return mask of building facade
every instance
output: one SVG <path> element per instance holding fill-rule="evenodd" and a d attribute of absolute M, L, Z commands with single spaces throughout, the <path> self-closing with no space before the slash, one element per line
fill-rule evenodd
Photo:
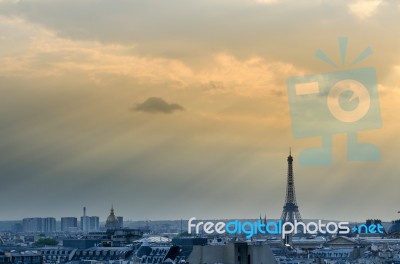
<path fill-rule="evenodd" d="M 41 232 L 42 230 L 42 219 L 40 218 L 24 218 L 22 221 L 23 231 L 26 232 Z"/>
<path fill-rule="evenodd" d="M 82 216 L 81 219 L 81 230 L 85 232 L 95 232 L 100 230 L 100 224 L 99 217 L 97 216 Z"/>
<path fill-rule="evenodd" d="M 30 232 L 34 233 L 38 232 L 49 233 L 56 232 L 56 219 L 52 217 L 48 217 L 44 218 L 34 217 L 36 218 L 24 218 L 22 221 L 22 228 L 24 232 Z"/>
<path fill-rule="evenodd" d="M 42 232 L 47 233 L 51 233 L 56 232 L 56 219 L 53 217 L 47 217 L 42 219 Z"/>
<path fill-rule="evenodd" d="M 74 231 L 78 226 L 78 221 L 76 217 L 62 217 L 61 220 L 61 231 L 67 232 L 70 231 Z"/>
<path fill-rule="evenodd" d="M 119 222 L 119 227 L 122 228 L 124 227 L 123 217 L 121 216 L 117 216 L 118 224 Z"/>

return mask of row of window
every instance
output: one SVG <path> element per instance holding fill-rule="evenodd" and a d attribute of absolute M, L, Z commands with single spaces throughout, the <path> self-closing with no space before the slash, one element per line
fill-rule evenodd
<path fill-rule="evenodd" d="M 151 264 L 162 263 L 163 261 L 163 257 L 144 257 L 146 258 L 142 259 L 141 263 L 144 264 Z"/>
<path fill-rule="evenodd" d="M 152 248 L 152 250 L 150 254 L 151 255 L 163 255 L 167 254 L 167 253 L 169 249 L 163 248 Z"/>
<path fill-rule="evenodd" d="M 45 255 L 67 255 L 71 253 L 71 251 L 62 250 L 58 251 L 57 249 L 57 251 L 51 250 L 45 250 L 47 251 L 42 251 L 42 254 Z"/>

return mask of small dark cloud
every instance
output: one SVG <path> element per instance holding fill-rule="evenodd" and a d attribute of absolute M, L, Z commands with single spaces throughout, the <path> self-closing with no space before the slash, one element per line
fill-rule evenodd
<path fill-rule="evenodd" d="M 137 111 L 151 113 L 166 113 L 166 114 L 175 112 L 176 111 L 184 111 L 185 109 L 181 105 L 174 103 L 169 103 L 164 100 L 164 99 L 157 97 L 149 97 L 149 98 L 144 101 L 144 102 L 139 104 L 135 107 L 132 110 Z"/>

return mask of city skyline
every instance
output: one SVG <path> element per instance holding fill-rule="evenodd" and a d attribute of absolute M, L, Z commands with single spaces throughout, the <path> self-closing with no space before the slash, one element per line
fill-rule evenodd
<path fill-rule="evenodd" d="M 111 204 L 115 204 L 117 213 L 130 220 L 204 219 L 241 219 L 266 213 L 268 217 L 279 218 L 285 197 L 288 148 L 292 147 L 297 202 L 303 218 L 362 221 L 366 219 L 380 219 L 390 221 L 398 218 L 399 205 L 397 153 L 400 145 L 398 116 L 400 96 L 400 39 L 396 34 L 400 24 L 400 5 L 394 1 L 324 1 L 314 0 L 303 3 L 287 0 L 124 1 L 59 0 L 0 0 L 0 123 L 0 196 L 1 220 L 17 220 L 28 216 L 47 215 L 56 217 L 78 215 L 83 205 L 89 209 L 88 215 L 107 216 Z M 376 144 L 382 152 L 382 160 L 372 162 L 353 162 L 346 159 L 346 136 L 338 135 L 333 138 L 333 165 L 325 167 L 302 167 L 297 159 L 303 148 L 321 145 L 318 138 L 296 139 L 292 136 L 288 101 L 285 82 L 288 77 L 327 72 L 352 68 L 346 64 L 335 69 L 314 57 L 315 51 L 322 48 L 334 61 L 341 61 L 337 39 L 343 36 L 348 38 L 347 56 L 350 61 L 368 46 L 374 53 L 356 67 L 376 67 L 383 125 L 381 129 L 360 132 L 360 141 Z"/>

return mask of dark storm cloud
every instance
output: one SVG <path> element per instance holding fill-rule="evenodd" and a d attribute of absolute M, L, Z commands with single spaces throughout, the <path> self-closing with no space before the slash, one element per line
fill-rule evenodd
<path fill-rule="evenodd" d="M 145 102 L 138 104 L 135 108 L 134 106 L 133 110 L 141 112 L 154 113 L 164 113 L 168 114 L 172 113 L 176 111 L 184 111 L 184 109 L 181 105 L 174 103 L 167 103 L 164 99 L 157 97 L 149 97 L 149 98 L 144 101 Z"/>

